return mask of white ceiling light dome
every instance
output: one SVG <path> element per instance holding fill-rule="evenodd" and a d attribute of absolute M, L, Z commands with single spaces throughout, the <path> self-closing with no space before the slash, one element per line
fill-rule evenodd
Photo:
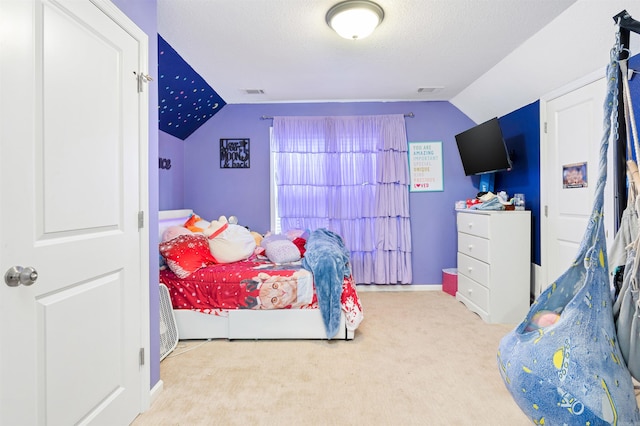
<path fill-rule="evenodd" d="M 369 36 L 382 21 L 384 17 L 384 10 L 377 4 L 371 1 L 365 0 L 348 0 L 337 4 L 330 8 L 326 16 L 326 21 L 329 26 L 341 36 L 347 39 L 358 40 Z"/>

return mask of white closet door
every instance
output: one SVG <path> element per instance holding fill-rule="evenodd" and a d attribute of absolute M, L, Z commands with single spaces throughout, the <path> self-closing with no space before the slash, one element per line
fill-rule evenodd
<path fill-rule="evenodd" d="M 10 28 L 11 36 L 0 42 L 0 197 L 2 204 L 0 219 L 0 266 L 2 275 L 12 267 L 33 267 L 37 274 L 24 274 L 12 282 L 7 276 L 0 287 L 0 425 L 129 424 L 141 410 L 145 369 L 140 366 L 142 297 L 149 292 L 141 265 L 141 233 L 138 228 L 139 194 L 140 98 L 137 81 L 141 45 L 103 8 L 115 8 L 110 2 L 66 0 L 1 1 L 0 5 L 1 29 Z"/>
<path fill-rule="evenodd" d="M 592 210 L 595 188 L 599 173 L 600 146 L 603 133 L 603 104 L 606 92 L 606 82 L 603 77 L 544 102 L 545 113 L 542 118 L 546 124 L 546 131 L 542 132 L 541 169 L 542 211 L 542 267 L 546 272 L 546 280 L 542 285 L 549 285 L 565 271 L 574 259 L 583 236 Z M 605 189 L 605 226 L 608 240 L 612 240 L 614 223 L 613 212 L 612 156 L 613 146 L 609 146 L 609 153 L 607 185 Z M 563 180 L 563 170 L 572 164 L 586 164 L 586 187 L 568 187 Z M 538 294 L 545 288 L 539 288 Z"/>

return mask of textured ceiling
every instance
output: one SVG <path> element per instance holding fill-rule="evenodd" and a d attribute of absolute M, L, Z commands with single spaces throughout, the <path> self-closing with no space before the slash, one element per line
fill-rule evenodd
<path fill-rule="evenodd" d="M 338 0 L 158 0 L 158 32 L 179 54 L 229 104 L 248 103 L 299 102 L 449 100 L 481 76 L 577 0 L 376 0 L 385 12 L 385 19 L 371 37 L 355 41 L 340 38 L 325 23 L 325 13 Z M 246 90 L 263 90 L 264 94 L 248 94 Z M 433 91 L 418 92 L 420 88 L 437 88 Z"/>

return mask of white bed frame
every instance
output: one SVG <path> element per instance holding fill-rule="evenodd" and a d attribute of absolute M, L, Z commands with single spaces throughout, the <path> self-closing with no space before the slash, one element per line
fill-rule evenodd
<path fill-rule="evenodd" d="M 179 340 L 205 339 L 327 339 L 326 332 L 320 309 L 258 310 L 230 310 L 226 317 L 189 310 L 173 309 L 177 325 Z M 159 239 L 167 226 L 182 225 L 193 212 L 191 209 L 159 211 Z M 339 332 L 333 339 L 353 340 L 355 332 L 346 328 L 345 315 L 342 311 Z"/>

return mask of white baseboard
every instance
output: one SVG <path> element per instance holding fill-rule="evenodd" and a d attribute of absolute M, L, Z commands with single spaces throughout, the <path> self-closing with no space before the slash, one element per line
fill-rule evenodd
<path fill-rule="evenodd" d="M 392 285 L 377 285 L 357 284 L 357 292 L 386 292 L 409 291 L 442 291 L 442 284 L 430 284 Z"/>
<path fill-rule="evenodd" d="M 163 390 L 163 381 L 160 379 L 153 387 L 150 391 L 150 407 L 154 404 L 155 400 L 156 400 Z"/>

